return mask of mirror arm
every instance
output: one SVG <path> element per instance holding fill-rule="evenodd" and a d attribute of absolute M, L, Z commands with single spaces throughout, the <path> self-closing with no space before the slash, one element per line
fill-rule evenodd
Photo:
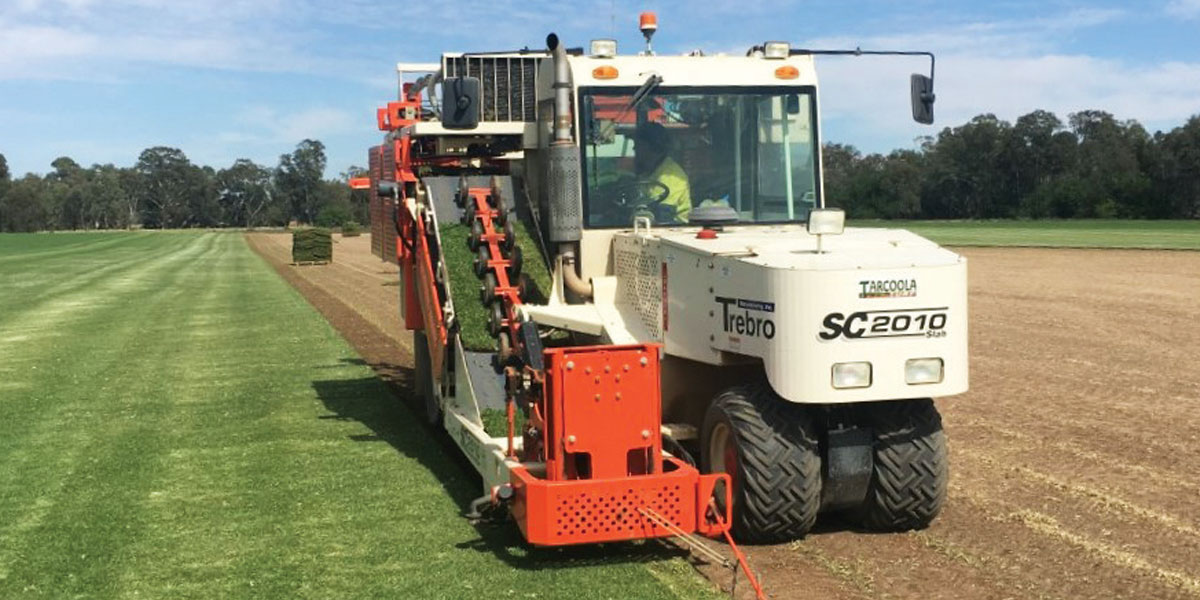
<path fill-rule="evenodd" d="M 927 56 L 930 60 L 930 79 L 932 84 L 934 79 L 935 67 L 935 56 L 932 52 L 926 51 L 869 51 L 858 48 L 851 50 L 802 49 L 798 48 L 789 50 L 789 55 L 819 55 L 842 56 Z"/>

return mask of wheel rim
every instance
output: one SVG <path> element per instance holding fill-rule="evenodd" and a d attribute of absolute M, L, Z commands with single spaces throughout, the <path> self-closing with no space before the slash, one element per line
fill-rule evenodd
<path fill-rule="evenodd" d="M 715 424 L 709 439 L 709 453 L 710 471 L 714 473 L 726 473 L 730 478 L 731 484 L 736 484 L 737 476 L 737 450 L 730 427 L 725 422 Z"/>

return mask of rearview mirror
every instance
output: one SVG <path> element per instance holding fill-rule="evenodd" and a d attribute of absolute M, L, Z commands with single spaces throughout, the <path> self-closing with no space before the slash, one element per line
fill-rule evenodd
<path fill-rule="evenodd" d="M 447 129 L 472 129 L 478 126 L 480 114 L 480 80 L 476 77 L 455 77 L 444 80 L 442 88 L 443 92 L 442 125 Z"/>
<path fill-rule="evenodd" d="M 934 123 L 933 108 L 935 100 L 935 95 L 933 91 L 933 81 L 930 77 L 914 73 L 911 77 L 911 97 L 913 118 L 916 122 L 928 125 Z"/>

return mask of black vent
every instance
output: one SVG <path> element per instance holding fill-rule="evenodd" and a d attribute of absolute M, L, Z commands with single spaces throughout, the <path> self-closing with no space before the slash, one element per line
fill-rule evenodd
<path fill-rule="evenodd" d="M 478 77 L 481 82 L 482 109 L 480 117 L 483 122 L 512 121 L 535 121 L 535 93 L 538 64 L 542 57 L 501 56 L 471 56 L 443 57 L 443 74 L 445 78 L 464 76 Z"/>

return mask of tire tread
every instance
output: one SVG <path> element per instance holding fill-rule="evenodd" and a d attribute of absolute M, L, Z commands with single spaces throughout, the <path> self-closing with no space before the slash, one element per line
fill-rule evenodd
<path fill-rule="evenodd" d="M 775 543 L 802 538 L 813 526 L 820 506 L 821 480 L 818 443 L 811 420 L 803 409 L 780 399 L 766 384 L 731 387 L 716 398 L 705 425 L 706 433 L 713 425 L 714 411 L 720 411 L 728 421 L 736 440 L 741 472 L 734 493 L 740 495 L 735 501 L 733 532 L 740 540 L 755 543 Z M 703 451 L 709 452 L 706 443 Z"/>
<path fill-rule="evenodd" d="M 940 416 L 931 399 L 923 399 L 867 404 L 864 408 L 865 421 L 875 429 L 874 471 L 867 496 L 857 515 L 866 528 L 881 531 L 902 531 L 925 528 L 937 517 L 944 503 L 947 493 L 949 474 L 948 452 Z"/>

